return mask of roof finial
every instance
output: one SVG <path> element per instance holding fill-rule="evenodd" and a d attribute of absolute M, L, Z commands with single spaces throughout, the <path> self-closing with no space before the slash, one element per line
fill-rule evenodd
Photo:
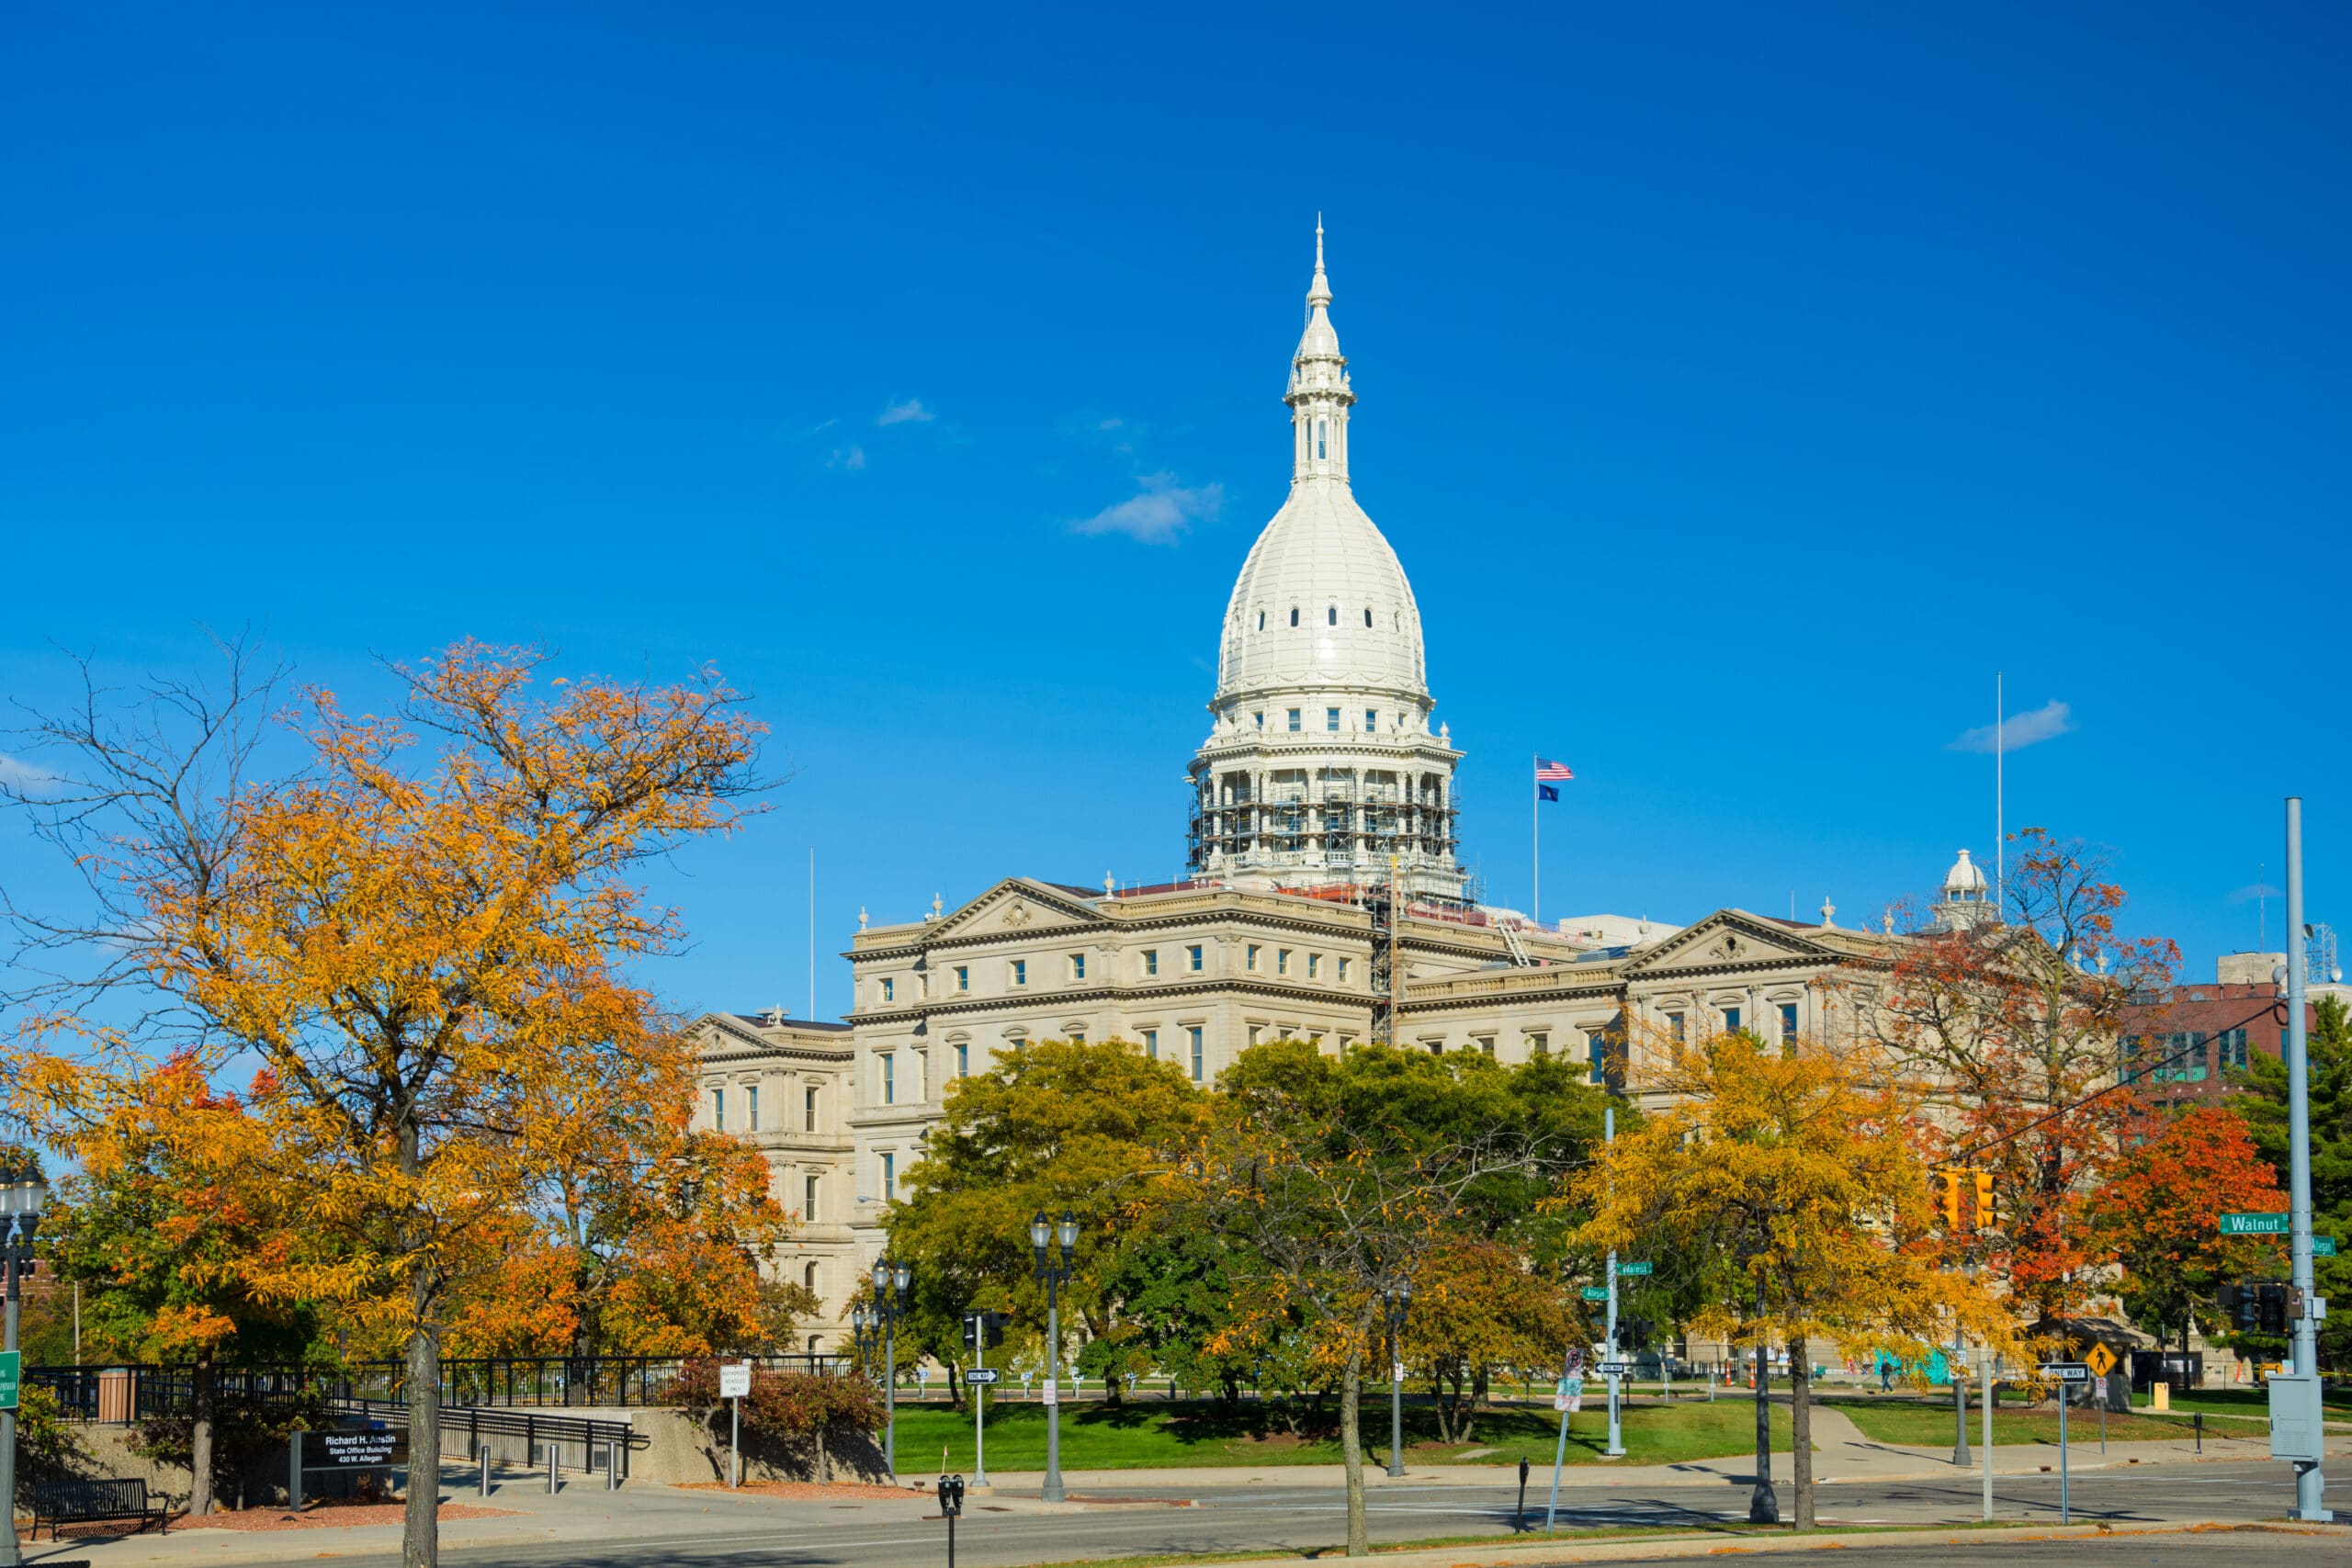
<path fill-rule="evenodd" d="M 1316 257 L 1314 276 L 1307 299 L 1310 310 L 1317 306 L 1329 306 L 1332 298 L 1325 272 L 1324 251 L 1324 231 L 1321 216 L 1318 210 L 1316 232 Z"/>

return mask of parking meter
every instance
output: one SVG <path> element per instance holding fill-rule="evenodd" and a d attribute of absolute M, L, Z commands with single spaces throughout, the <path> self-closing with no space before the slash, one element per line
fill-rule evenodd
<path fill-rule="evenodd" d="M 936 1485 L 937 1497 L 942 1516 L 947 1523 L 948 1568 L 955 1568 L 955 1522 L 960 1515 L 966 1489 L 965 1480 L 960 1473 L 952 1475 L 943 1472 L 938 1479 Z"/>

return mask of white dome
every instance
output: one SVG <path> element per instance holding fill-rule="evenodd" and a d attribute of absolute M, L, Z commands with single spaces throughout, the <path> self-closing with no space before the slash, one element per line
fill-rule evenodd
<path fill-rule="evenodd" d="M 1310 479 L 1295 485 L 1287 501 L 1258 537 L 1241 569 L 1228 604 L 1222 640 L 1217 696 L 1220 703 L 1249 693 L 1287 688 L 1364 690 L 1405 697 L 1427 708 L 1421 625 L 1411 589 L 1395 552 L 1341 480 Z"/>
<path fill-rule="evenodd" d="M 1987 880 L 1981 868 L 1973 862 L 1968 849 L 1958 851 L 1958 858 L 1943 881 L 1943 890 L 1948 895 L 1964 891 L 1983 892 L 1987 886 Z"/>

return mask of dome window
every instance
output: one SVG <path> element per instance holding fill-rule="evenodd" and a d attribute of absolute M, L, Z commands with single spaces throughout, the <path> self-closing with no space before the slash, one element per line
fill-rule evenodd
<path fill-rule="evenodd" d="M 1299 625 L 1299 610 L 1296 606 L 1293 606 L 1290 611 L 1289 617 L 1289 623 L 1291 626 L 1295 627 Z"/>
<path fill-rule="evenodd" d="M 1364 626 L 1370 629 L 1374 625 L 1374 612 L 1370 606 L 1365 606 L 1363 615 Z"/>
<path fill-rule="evenodd" d="M 1327 608 L 1327 626 L 1337 626 L 1337 615 L 1336 604 Z"/>
<path fill-rule="evenodd" d="M 1265 613 L 1261 609 L 1257 615 L 1257 630 L 1261 631 L 1264 630 L 1265 617 Z"/>
<path fill-rule="evenodd" d="M 1328 456 L 1326 440 L 1327 427 L 1326 422 L 1318 419 L 1317 423 L 1317 450 L 1316 455 L 1318 459 L 1324 458 Z"/>

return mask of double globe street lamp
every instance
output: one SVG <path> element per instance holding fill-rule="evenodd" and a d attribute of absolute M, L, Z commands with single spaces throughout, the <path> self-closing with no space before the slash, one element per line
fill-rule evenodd
<path fill-rule="evenodd" d="M 32 1265 L 33 1239 L 47 1203 L 48 1187 L 37 1168 L 26 1168 L 0 1174 L 0 1218 L 7 1222 L 4 1240 L 0 1240 L 0 1256 L 5 1256 L 5 1339 L 0 1348 L 6 1354 L 10 1397 L 6 1407 L 0 1409 L 0 1499 L 12 1499 L 16 1494 L 17 1424 L 17 1390 L 21 1382 L 17 1362 L 22 1276 Z M 0 1531 L 0 1564 L 15 1568 L 23 1562 L 11 1509 L 5 1531 Z"/>
<path fill-rule="evenodd" d="M 860 1303 L 852 1310 L 854 1334 L 862 1355 L 870 1363 L 878 1349 L 885 1363 L 886 1422 L 885 1450 L 886 1472 L 895 1477 L 895 1329 L 907 1314 L 911 1272 L 907 1264 L 891 1260 L 887 1255 L 877 1259 L 872 1272 L 873 1291 L 872 1304 Z"/>
<path fill-rule="evenodd" d="M 1401 1280 L 1381 1289 L 1378 1298 L 1382 1303 L 1392 1362 L 1392 1437 L 1387 1471 L 1388 1476 L 1400 1478 L 1405 1474 L 1401 1436 L 1401 1394 L 1402 1372 L 1400 1336 L 1408 1312 L 1412 1294 L 1409 1281 Z"/>
<path fill-rule="evenodd" d="M 1064 1209 L 1056 1224 L 1040 1210 L 1034 1216 L 1030 1227 L 1035 1277 L 1046 1291 L 1048 1308 L 1044 1368 L 1045 1398 L 1048 1416 L 1046 1469 L 1041 1495 L 1043 1502 L 1061 1502 L 1065 1497 L 1059 1461 L 1057 1352 L 1058 1340 L 1057 1292 L 1070 1280 L 1079 1225 L 1071 1213 Z M 1050 1244 L 1058 1241 L 1058 1260 L 1054 1257 Z"/>

